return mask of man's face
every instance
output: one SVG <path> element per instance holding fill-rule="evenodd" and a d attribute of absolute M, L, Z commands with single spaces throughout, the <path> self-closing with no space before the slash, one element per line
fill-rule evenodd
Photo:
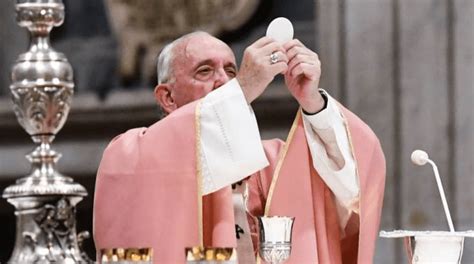
<path fill-rule="evenodd" d="M 175 102 L 178 108 L 186 104 L 203 97 L 213 90 L 221 86 L 236 76 L 237 72 L 235 57 L 231 49 L 223 42 L 209 35 L 204 34 L 191 37 L 179 45 L 175 47 L 175 58 L 172 65 L 174 70 L 173 75 L 175 80 L 170 85 L 171 95 Z"/>

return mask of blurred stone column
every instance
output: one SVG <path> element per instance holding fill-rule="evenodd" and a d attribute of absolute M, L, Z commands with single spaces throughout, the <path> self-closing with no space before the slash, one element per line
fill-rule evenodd
<path fill-rule="evenodd" d="M 15 18 L 14 5 L 14 1 L 10 0 L 5 1 L 0 1 L 0 65 L 4 66 L 0 70 L 0 96 L 9 95 L 10 78 L 9 78 L 11 67 L 15 61 L 18 55 L 26 49 L 28 45 L 28 36 L 27 31 L 20 29 L 16 23 Z"/>

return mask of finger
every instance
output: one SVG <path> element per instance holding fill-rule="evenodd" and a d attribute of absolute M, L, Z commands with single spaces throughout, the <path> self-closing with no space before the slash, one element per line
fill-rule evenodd
<path fill-rule="evenodd" d="M 288 72 L 290 72 L 290 76 L 293 77 L 299 76 L 299 75 L 303 74 L 303 70 L 301 66 L 300 65 L 299 63 L 296 67 L 295 67 L 290 71 Z"/>
<path fill-rule="evenodd" d="M 274 54 L 276 55 L 278 59 L 277 58 L 277 62 L 285 62 L 283 63 L 288 64 L 288 59 L 287 55 L 283 52 L 281 51 L 279 51 L 275 52 L 265 57 L 268 58 L 269 62 L 272 64 L 271 58 L 272 54 Z"/>
<path fill-rule="evenodd" d="M 289 60 L 288 66 L 290 71 L 296 66 L 301 63 L 306 63 L 306 64 L 315 66 L 315 68 L 320 67 L 320 61 L 315 59 L 313 56 L 299 54 Z"/>
<path fill-rule="evenodd" d="M 304 47 L 306 46 L 297 39 L 294 39 L 288 42 L 283 45 L 284 49 L 288 51 L 290 49 L 293 47 L 297 46 L 300 47 Z"/>
<path fill-rule="evenodd" d="M 293 77 L 303 75 L 307 78 L 310 79 L 314 79 L 318 70 L 314 65 L 310 65 L 305 63 L 299 63 L 298 65 L 293 68 L 290 72 L 290 76 Z"/>
<path fill-rule="evenodd" d="M 256 48 L 258 49 L 274 41 L 272 38 L 265 36 L 259 39 L 249 46 L 250 47 Z"/>
<path fill-rule="evenodd" d="M 279 51 L 282 53 L 286 53 L 285 49 L 281 46 L 281 44 L 275 41 L 273 42 L 267 43 L 267 44 L 260 48 L 259 47 L 258 53 L 264 55 L 268 55 L 277 51 Z"/>
<path fill-rule="evenodd" d="M 305 63 L 316 65 L 317 61 L 314 61 L 314 58 L 309 55 L 303 54 L 297 54 L 292 58 L 288 58 L 289 60 L 288 64 L 289 64 L 290 69 L 297 64 L 303 62 L 307 62 Z"/>
<path fill-rule="evenodd" d="M 286 74 L 288 69 L 288 67 L 287 63 L 281 61 L 271 65 L 272 72 L 274 76 L 280 73 L 282 74 Z"/>
<path fill-rule="evenodd" d="M 290 61 L 293 57 L 294 57 L 299 54 L 309 55 L 314 57 L 315 59 L 319 59 L 318 55 L 312 51 L 307 48 L 303 47 L 295 46 L 290 49 L 286 51 L 287 55 Z"/>

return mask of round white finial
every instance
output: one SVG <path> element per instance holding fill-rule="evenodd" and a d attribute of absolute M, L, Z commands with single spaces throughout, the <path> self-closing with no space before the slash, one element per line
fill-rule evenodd
<path fill-rule="evenodd" d="M 273 38 L 274 40 L 283 44 L 293 39 L 294 31 L 291 21 L 286 18 L 282 17 L 278 17 L 273 20 L 269 25 L 266 32 L 266 36 Z"/>
<path fill-rule="evenodd" d="M 425 165 L 428 162 L 429 158 L 428 154 L 424 151 L 422 150 L 416 150 L 412 152 L 411 159 L 414 164 L 421 166 Z"/>

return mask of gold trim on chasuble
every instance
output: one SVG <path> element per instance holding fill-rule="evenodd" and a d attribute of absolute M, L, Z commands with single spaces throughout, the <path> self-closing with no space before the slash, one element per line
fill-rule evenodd
<path fill-rule="evenodd" d="M 299 108 L 287 138 L 283 149 L 280 153 L 278 161 L 272 179 L 267 199 L 265 206 L 264 216 L 268 216 L 274 191 L 279 175 L 282 166 L 288 150 L 294 136 L 294 134 L 298 125 L 299 117 L 300 119 L 302 109 Z M 357 179 L 359 184 L 359 190 L 360 188 L 360 180 L 357 162 L 351 136 L 350 130 L 348 124 L 347 119 L 343 113 L 341 108 L 338 109 L 343 119 L 344 126 L 347 134 L 351 152 L 354 161 L 356 172 Z M 257 253 L 257 264 L 261 264 L 261 258 Z M 360 191 L 359 193 L 359 215 L 360 213 Z"/>
<path fill-rule="evenodd" d="M 195 112 L 195 143 L 196 169 L 197 187 L 197 191 L 198 225 L 198 230 L 199 246 L 204 247 L 203 234 L 203 218 L 202 183 L 202 166 L 200 157 L 201 149 L 201 137 L 200 114 L 200 109 L 202 100 L 199 100 L 196 105 Z"/>
<path fill-rule="evenodd" d="M 289 133 L 284 146 L 280 153 L 276 167 L 272 177 L 272 181 L 270 186 L 268 195 L 267 200 L 265 206 L 264 216 L 268 216 L 269 210 L 270 210 L 270 206 L 277 180 L 279 176 L 280 171 L 286 156 L 287 152 L 292 141 L 298 124 L 298 121 L 301 115 L 301 108 L 299 108 L 297 112 L 296 116 Z"/>
<path fill-rule="evenodd" d="M 298 123 L 299 117 L 300 119 L 302 109 L 300 108 L 297 113 L 294 121 L 291 128 L 283 149 L 280 153 L 276 168 L 272 177 L 272 181 L 270 187 L 267 199 L 265 206 L 264 216 L 268 216 L 273 195 L 282 165 L 285 158 L 290 145 L 293 139 Z M 347 134 L 351 152 L 352 158 L 353 156 L 355 166 L 357 179 L 358 179 L 359 187 L 360 189 L 360 180 L 357 162 L 350 132 L 347 120 L 341 109 L 338 109 L 343 119 L 344 126 Z M 360 207 L 360 196 L 359 198 L 359 209 Z"/>
<path fill-rule="evenodd" d="M 272 177 L 272 181 L 270 185 L 269 192 L 267 198 L 266 204 L 265 205 L 264 216 L 268 216 L 268 215 L 270 208 L 271 201 L 273 196 L 274 190 L 276 187 L 277 180 L 279 176 L 279 173 L 283 164 L 283 162 L 286 156 L 290 143 L 291 143 L 298 124 L 298 121 L 301 115 L 301 108 L 299 108 L 297 112 L 296 116 L 284 145 L 283 149 L 280 152 L 276 167 Z M 256 264 L 261 264 L 261 259 L 259 254 L 257 254 L 257 257 Z"/>

